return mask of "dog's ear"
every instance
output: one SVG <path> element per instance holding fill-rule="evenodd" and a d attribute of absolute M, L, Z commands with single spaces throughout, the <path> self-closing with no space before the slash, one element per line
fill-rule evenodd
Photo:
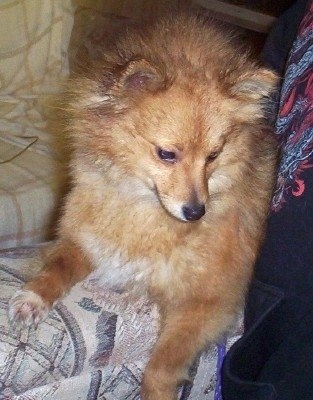
<path fill-rule="evenodd" d="M 134 59 L 122 65 L 111 65 L 109 62 L 104 70 L 100 64 L 95 64 L 91 78 L 79 79 L 76 83 L 76 92 L 80 95 L 80 87 L 82 87 L 82 80 L 88 89 L 88 93 L 95 93 L 93 96 L 80 97 L 82 104 L 90 109 L 95 109 L 102 112 L 114 109 L 116 112 L 125 109 L 137 96 L 135 95 L 144 91 L 154 93 L 168 87 L 169 81 L 163 67 L 156 66 L 144 59 Z M 77 101 L 75 96 L 73 96 L 74 103 Z M 82 93 L 87 93 L 85 89 Z"/>
<path fill-rule="evenodd" d="M 144 59 L 137 59 L 129 61 L 125 66 L 119 68 L 117 72 L 118 77 L 116 82 L 115 89 L 119 89 L 135 91 L 140 91 L 144 90 L 148 91 L 153 92 L 164 89 L 166 87 L 167 81 L 164 71 L 161 70 L 161 68 L 155 66 L 151 63 Z"/>
<path fill-rule="evenodd" d="M 277 75 L 269 69 L 263 68 L 258 68 L 258 69 L 247 73 L 240 76 L 236 83 L 231 87 L 231 94 L 240 99 L 250 101 L 257 101 L 270 96 L 272 92 L 274 92 L 279 80 Z"/>
<path fill-rule="evenodd" d="M 237 109 L 236 116 L 238 121 L 248 122 L 250 121 L 254 123 L 259 119 L 266 120 L 269 124 L 273 123 L 277 110 L 277 93 L 279 78 L 274 72 L 265 68 L 260 68 L 246 73 L 237 78 L 236 82 L 231 84 L 230 93 L 237 103 L 234 107 Z"/>

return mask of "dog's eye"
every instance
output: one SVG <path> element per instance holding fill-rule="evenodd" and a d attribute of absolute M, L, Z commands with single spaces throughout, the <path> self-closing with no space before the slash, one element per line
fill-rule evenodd
<path fill-rule="evenodd" d="M 206 162 L 209 163 L 216 159 L 218 157 L 219 153 L 220 152 L 216 151 L 211 153 L 206 157 Z"/>
<path fill-rule="evenodd" d="M 176 162 L 176 154 L 174 152 L 165 150 L 160 148 L 158 148 L 157 153 L 160 159 L 167 162 L 174 163 Z"/>

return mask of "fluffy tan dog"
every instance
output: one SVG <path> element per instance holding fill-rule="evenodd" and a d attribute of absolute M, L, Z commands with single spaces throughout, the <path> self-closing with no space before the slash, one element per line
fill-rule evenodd
<path fill-rule="evenodd" d="M 56 301 L 66 294 L 72 286 L 96 269 L 100 278 L 107 286 L 148 293 L 159 306 L 162 317 L 162 329 L 143 378 L 142 395 L 145 400 L 175 400 L 177 383 L 185 378 L 187 369 L 197 352 L 209 341 L 215 341 L 229 328 L 242 305 L 263 234 L 272 187 L 276 158 L 276 147 L 264 115 L 267 100 L 277 81 L 273 73 L 252 63 L 228 36 L 200 17 L 181 15 L 160 20 L 141 30 L 129 30 L 104 51 L 103 59 L 93 65 L 88 74 L 74 79 L 70 84 L 68 129 L 73 145 L 73 156 L 71 164 L 72 189 L 68 196 L 58 230 L 58 240 L 49 250 L 43 271 L 25 286 L 11 301 L 9 315 L 11 320 L 27 326 L 40 323 Z"/>

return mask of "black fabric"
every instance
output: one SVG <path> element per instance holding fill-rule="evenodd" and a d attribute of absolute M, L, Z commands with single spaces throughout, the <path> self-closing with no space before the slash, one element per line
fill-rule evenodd
<path fill-rule="evenodd" d="M 245 334 L 229 351 L 224 361 L 222 373 L 222 388 L 223 400 L 313 400 L 313 199 L 313 87 L 311 83 L 313 75 L 313 1 L 309 1 L 287 64 L 279 113 L 276 125 L 276 133 L 281 141 L 283 150 L 265 243 L 255 267 L 255 276 L 247 300 L 245 315 Z M 274 35 L 269 39 L 277 42 L 268 45 L 265 49 L 275 49 L 279 44 L 276 39 L 282 35 Z M 271 62 L 281 69 L 285 50 L 276 56 L 282 59 Z M 295 38 L 292 29 L 299 26 L 299 21 L 292 20 L 290 37 Z M 284 28 L 293 15 L 290 11 L 283 19 Z M 290 47 L 289 40 L 281 45 L 283 49 Z M 303 10 L 304 1 L 299 1 L 299 10 Z M 275 56 L 275 52 L 271 52 L 268 59 Z"/>
<path fill-rule="evenodd" d="M 255 280 L 252 286 L 248 303 L 251 308 L 247 313 L 253 323 L 242 338 L 230 350 L 224 362 L 223 371 L 223 399 L 240 400 L 270 400 L 274 399 L 287 400 L 312 400 L 313 396 L 313 309 L 312 296 L 288 296 L 278 289 Z"/>
<path fill-rule="evenodd" d="M 284 71 L 287 59 L 298 29 L 299 24 L 306 9 L 308 0 L 298 0 L 284 13 L 280 17 L 278 23 L 275 24 L 270 33 L 264 47 L 261 57 L 264 64 L 278 72 L 280 76 L 283 76 Z"/>

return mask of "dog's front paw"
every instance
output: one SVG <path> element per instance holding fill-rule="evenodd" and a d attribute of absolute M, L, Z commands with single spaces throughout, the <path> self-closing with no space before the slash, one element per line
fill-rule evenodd
<path fill-rule="evenodd" d="M 8 314 L 10 322 L 14 325 L 17 325 L 23 327 L 36 326 L 47 317 L 49 311 L 49 307 L 45 303 L 41 297 L 32 291 L 28 290 L 19 290 L 13 297 L 10 301 Z"/>
<path fill-rule="evenodd" d="M 177 400 L 177 396 L 176 383 L 171 379 L 171 377 L 161 371 L 149 369 L 145 371 L 145 372 L 142 384 L 141 391 L 141 396 L 142 400 Z"/>

